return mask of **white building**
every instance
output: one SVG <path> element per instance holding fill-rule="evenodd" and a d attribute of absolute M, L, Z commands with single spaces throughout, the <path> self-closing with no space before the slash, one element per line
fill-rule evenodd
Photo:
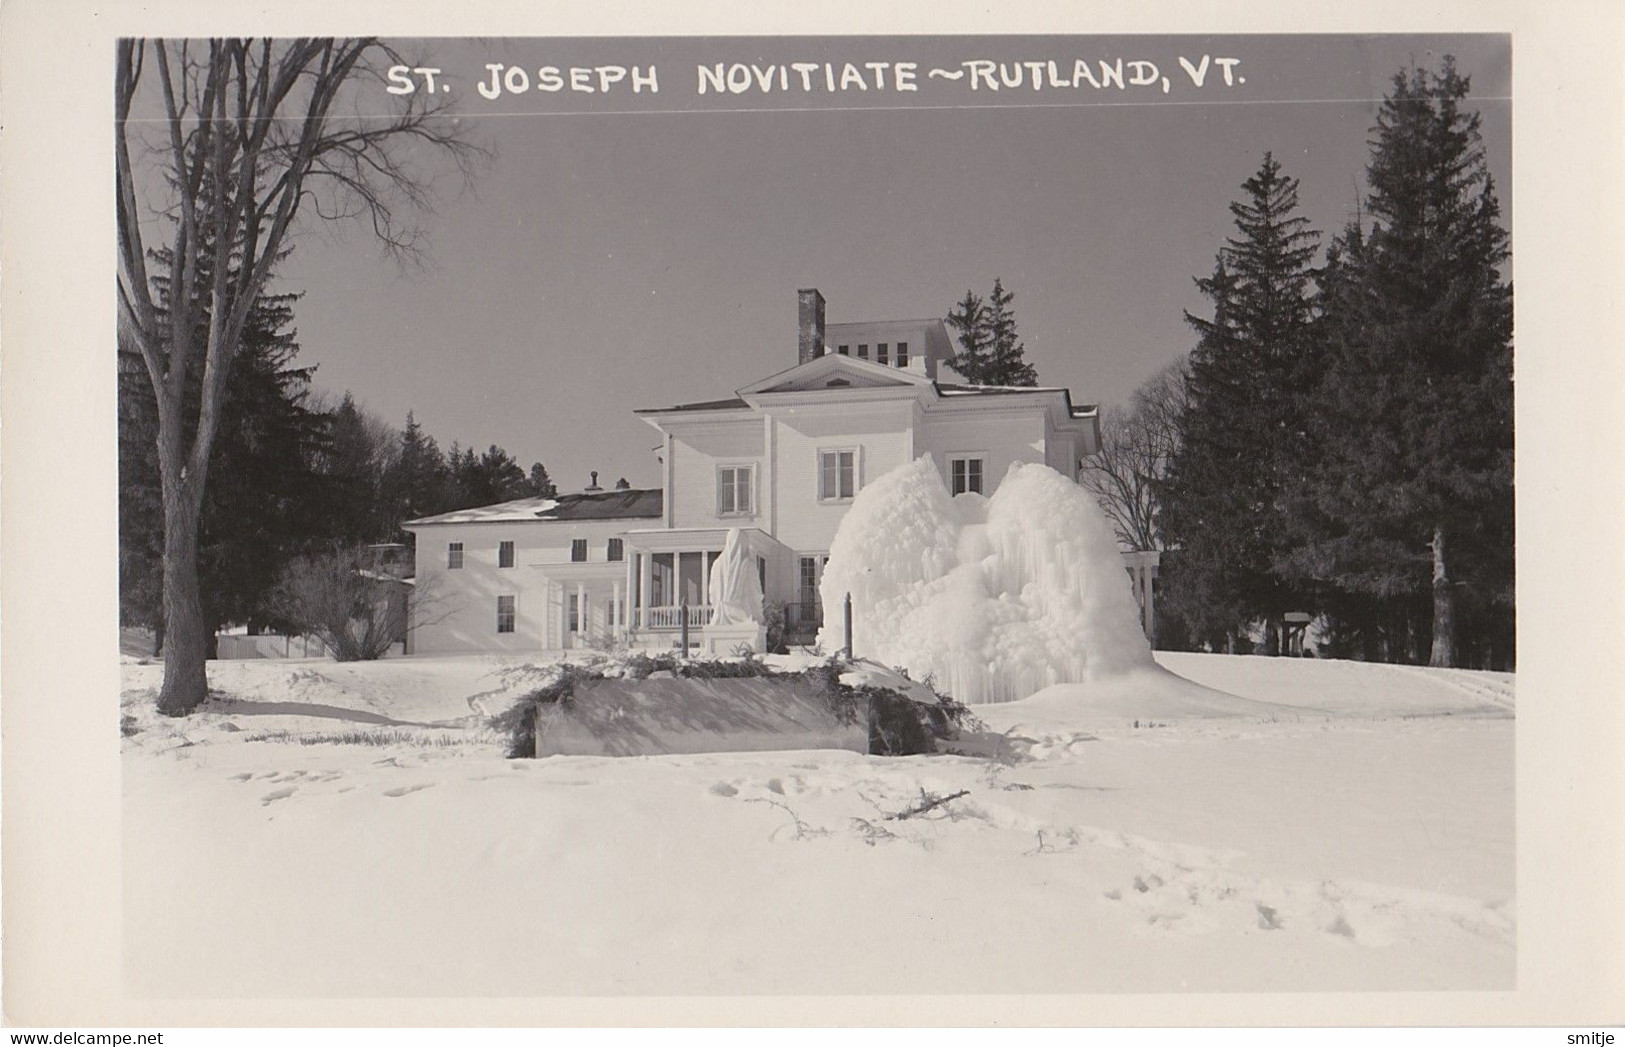
<path fill-rule="evenodd" d="M 415 535 L 418 588 L 436 595 L 410 640 L 413 652 L 559 650 L 608 638 L 664 649 L 677 641 L 685 606 L 694 640 L 709 620 L 706 578 L 730 528 L 739 528 L 756 560 L 768 609 L 782 611 L 788 640 L 809 641 L 822 614 L 818 586 L 832 537 L 854 495 L 871 479 L 923 454 L 931 454 L 951 492 L 991 491 L 1014 461 L 1043 463 L 1076 479 L 1082 459 L 1099 448 L 1096 409 L 1074 404 L 1068 389 L 971 386 L 939 379 L 939 367 L 953 352 L 940 319 L 825 325 L 823 298 L 816 289 L 799 292 L 798 343 L 794 366 L 743 387 L 727 398 L 635 412 L 663 435 L 663 480 L 659 490 L 596 489 L 554 499 L 530 499 L 422 518 L 406 525 Z"/>

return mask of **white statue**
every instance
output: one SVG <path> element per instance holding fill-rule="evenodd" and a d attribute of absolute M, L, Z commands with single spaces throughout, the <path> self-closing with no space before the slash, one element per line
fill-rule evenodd
<path fill-rule="evenodd" d="M 743 624 L 747 622 L 759 623 L 762 619 L 763 595 L 755 559 L 748 552 L 740 530 L 732 527 L 728 532 L 722 552 L 713 564 L 708 582 L 708 599 L 713 609 L 711 624 L 719 626 Z"/>

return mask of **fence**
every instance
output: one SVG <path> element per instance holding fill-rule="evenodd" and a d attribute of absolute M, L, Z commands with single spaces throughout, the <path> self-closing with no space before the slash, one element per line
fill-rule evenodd
<path fill-rule="evenodd" d="M 313 636 L 290 636 L 270 634 L 251 635 L 237 634 L 220 634 L 216 636 L 217 648 L 217 657 L 222 660 L 237 660 L 271 658 L 306 658 L 325 657 L 328 652 L 319 639 Z"/>

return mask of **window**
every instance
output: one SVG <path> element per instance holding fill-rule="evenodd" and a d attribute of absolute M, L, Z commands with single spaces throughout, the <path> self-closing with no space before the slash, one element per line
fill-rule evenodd
<path fill-rule="evenodd" d="M 849 345 L 843 345 L 838 346 L 838 353 L 841 355 L 850 355 L 850 349 Z"/>
<path fill-rule="evenodd" d="M 876 362 L 881 365 L 889 365 L 889 352 L 887 343 L 881 343 L 877 345 L 876 354 Z"/>
<path fill-rule="evenodd" d="M 623 539 L 619 538 L 609 538 L 607 543 L 606 559 L 611 562 L 624 560 L 624 552 Z"/>
<path fill-rule="evenodd" d="M 587 562 L 587 540 L 583 538 L 581 539 L 573 539 L 571 546 L 571 562 Z"/>
<path fill-rule="evenodd" d="M 858 358 L 867 359 L 869 355 L 869 346 L 866 344 L 858 344 Z"/>
<path fill-rule="evenodd" d="M 831 450 L 820 452 L 819 500 L 852 499 L 855 491 L 856 463 L 856 452 L 852 450 Z"/>
<path fill-rule="evenodd" d="M 809 606 L 817 602 L 818 596 L 818 581 L 817 558 L 809 556 L 799 558 L 799 603 Z"/>
<path fill-rule="evenodd" d="M 753 513 L 753 491 L 754 465 L 721 467 L 717 472 L 717 515 L 749 515 Z"/>
<path fill-rule="evenodd" d="M 450 542 L 447 548 L 447 569 L 463 569 L 463 556 L 464 548 L 462 542 Z"/>
<path fill-rule="evenodd" d="M 585 600 L 579 599 L 577 593 L 571 592 L 568 597 L 568 631 L 574 633 L 580 632 Z"/>
<path fill-rule="evenodd" d="M 896 345 L 896 365 L 901 368 L 906 368 L 909 363 L 909 356 L 908 343 L 899 341 Z"/>
<path fill-rule="evenodd" d="M 499 568 L 512 568 L 514 565 L 514 541 L 502 541 L 499 543 L 498 558 L 498 564 Z"/>
<path fill-rule="evenodd" d="M 516 605 L 516 597 L 512 595 L 502 595 L 497 597 L 497 633 L 515 633 Z"/>
<path fill-rule="evenodd" d="M 955 495 L 967 492 L 981 494 L 985 493 L 983 480 L 984 468 L 984 459 L 980 456 L 952 456 L 950 460 L 950 483 L 951 493 Z"/>

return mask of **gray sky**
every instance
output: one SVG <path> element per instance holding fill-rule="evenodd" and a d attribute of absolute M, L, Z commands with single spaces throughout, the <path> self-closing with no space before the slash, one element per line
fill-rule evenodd
<path fill-rule="evenodd" d="M 1042 383 L 1070 386 L 1079 402 L 1115 403 L 1193 342 L 1181 311 L 1204 309 L 1193 285 L 1231 229 L 1227 206 L 1269 149 L 1300 182 L 1303 211 L 1323 231 L 1342 227 L 1361 193 L 1373 113 L 1396 70 L 1450 52 L 1471 78 L 1504 211 L 1510 223 L 1510 43 L 1506 37 L 920 38 L 427 41 L 407 47 L 432 58 L 479 139 L 499 154 L 467 194 L 447 178 L 443 205 L 427 221 L 432 256 L 425 270 L 400 271 L 359 229 L 305 233 L 280 273 L 280 288 L 305 293 L 296 310 L 303 362 L 319 364 L 318 386 L 347 390 L 397 426 L 409 409 L 442 444 L 501 444 L 525 466 L 540 459 L 563 491 L 584 486 L 589 468 L 645 486 L 658 484 L 654 433 L 632 409 L 717 397 L 795 362 L 795 290 L 816 285 L 827 297 L 829 322 L 941 316 L 968 287 L 984 294 L 997 275 L 1014 291 L 1019 328 Z M 725 95 L 720 104 L 796 111 L 696 111 L 697 63 L 915 59 L 947 66 L 965 61 L 1073 58 L 1150 59 L 1177 81 L 1171 92 L 1004 89 L 997 94 L 934 81 L 907 97 L 891 91 Z M 661 95 L 534 93 L 487 102 L 473 93 L 488 61 L 525 65 L 658 64 Z M 1237 56 L 1246 83 L 1220 88 L 1216 69 L 1200 92 L 1179 83 L 1177 55 Z"/>

